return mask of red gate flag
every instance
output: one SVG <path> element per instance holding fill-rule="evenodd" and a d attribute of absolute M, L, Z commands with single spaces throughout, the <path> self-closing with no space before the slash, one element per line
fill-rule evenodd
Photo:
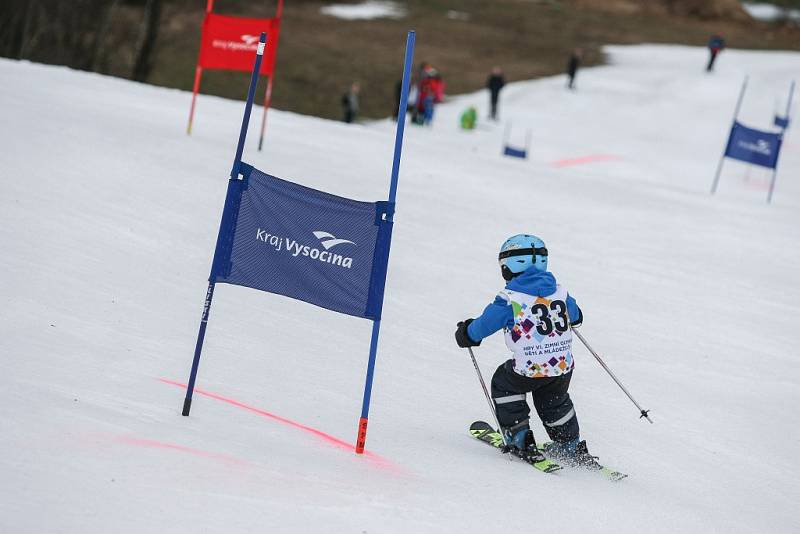
<path fill-rule="evenodd" d="M 270 104 L 282 10 L 284 0 L 278 0 L 276 16 L 272 18 L 259 19 L 220 15 L 212 13 L 214 0 L 208 0 L 201 31 L 201 43 L 196 66 L 192 99 L 186 134 L 191 135 L 196 100 L 200 87 L 203 69 L 251 71 L 252 54 L 258 49 L 261 32 L 267 34 L 267 41 L 258 75 L 268 75 L 268 81 L 265 95 L 261 131 L 258 149 L 261 150 L 265 133 L 267 111 Z"/>
<path fill-rule="evenodd" d="M 203 21 L 199 66 L 206 69 L 219 69 L 245 71 L 252 71 L 253 55 L 257 50 L 260 32 L 267 32 L 267 43 L 259 73 L 261 75 L 273 75 L 278 40 L 279 18 L 260 19 L 237 17 L 208 13 Z"/>

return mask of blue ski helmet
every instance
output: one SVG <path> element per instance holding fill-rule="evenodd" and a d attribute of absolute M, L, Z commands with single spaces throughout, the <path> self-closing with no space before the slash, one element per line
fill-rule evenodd
<path fill-rule="evenodd" d="M 518 234 L 507 239 L 501 247 L 498 259 L 501 267 L 503 278 L 508 281 L 532 266 L 539 271 L 547 271 L 548 253 L 544 242 L 537 236 L 525 234 Z"/>

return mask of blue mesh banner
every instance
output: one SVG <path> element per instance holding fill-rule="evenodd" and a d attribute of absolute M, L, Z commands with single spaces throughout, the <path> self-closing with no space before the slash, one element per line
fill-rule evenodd
<path fill-rule="evenodd" d="M 283 295 L 346 314 L 373 319 L 380 319 L 392 226 L 387 213 L 394 207 L 385 202 L 361 202 L 325 193 L 268 175 L 246 164 L 241 165 L 242 180 L 231 180 L 223 216 L 222 230 L 212 269 L 211 281 L 234 284 Z"/>
<path fill-rule="evenodd" d="M 783 129 L 787 129 L 789 125 L 789 118 L 787 117 L 782 117 L 778 115 L 775 115 L 774 120 L 774 125 Z"/>
<path fill-rule="evenodd" d="M 505 146 L 504 151 L 504 155 L 514 157 L 525 159 L 527 156 L 527 152 L 526 150 L 514 148 L 510 146 Z"/>
<path fill-rule="evenodd" d="M 770 168 L 776 168 L 782 138 L 781 134 L 760 131 L 746 127 L 736 121 L 732 128 L 725 153 L 727 157 Z"/>

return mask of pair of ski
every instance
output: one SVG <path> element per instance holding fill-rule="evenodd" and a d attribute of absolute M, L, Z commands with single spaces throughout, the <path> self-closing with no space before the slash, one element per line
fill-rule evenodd
<path fill-rule="evenodd" d="M 503 448 L 505 444 L 502 435 L 490 425 L 483 421 L 476 421 L 470 427 L 470 432 L 473 437 L 489 445 L 499 449 Z M 548 458 L 538 461 L 534 461 L 530 458 L 512 451 L 513 454 L 531 465 L 538 470 L 547 473 L 553 473 L 562 469 L 562 466 L 556 462 Z M 610 481 L 619 481 L 628 475 L 604 466 L 599 466 L 601 468 L 594 470 Z M 545 453 L 547 444 L 538 444 L 539 450 Z"/>

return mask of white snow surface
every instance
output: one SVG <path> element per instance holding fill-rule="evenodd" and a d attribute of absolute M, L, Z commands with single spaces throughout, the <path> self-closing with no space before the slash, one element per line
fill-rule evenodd
<path fill-rule="evenodd" d="M 608 47 L 610 65 L 580 71 L 575 92 L 566 91 L 564 76 L 510 84 L 501 94 L 501 119 L 513 121 L 513 137 L 532 129 L 531 158 L 525 161 L 500 157 L 504 124 L 482 123 L 471 133 L 457 129 L 458 114 L 472 103 L 484 118 L 489 96 L 484 92 L 454 98 L 438 108 L 434 128 L 407 128 L 365 457 L 352 452 L 364 383 L 371 323 L 283 297 L 225 284 L 217 286 L 190 418 L 179 413 L 189 370 L 243 105 L 236 101 L 200 95 L 193 135 L 184 134 L 190 94 L 52 66 L 1 60 L 0 296 L 0 532 L 367 532 L 663 532 L 786 533 L 799 531 L 800 363 L 800 249 L 794 240 L 800 221 L 800 142 L 794 129 L 787 132 L 772 206 L 764 202 L 770 171 L 727 162 L 717 196 L 708 194 L 744 74 L 751 76 L 740 119 L 752 127 L 769 128 L 773 102 L 800 68 L 799 53 L 725 50 L 713 75 L 704 73 L 705 48 L 648 46 Z M 499 243 L 518 231 L 542 235 L 550 252 L 550 267 L 580 303 L 586 317 L 581 331 L 655 421 L 649 425 L 588 352 L 576 343 L 576 368 L 571 386 L 583 437 L 600 460 L 631 475 L 615 485 L 583 471 L 544 475 L 473 440 L 466 431 L 472 420 L 492 420 L 468 355 L 452 340 L 456 321 L 479 314 L 502 286 L 496 259 Z M 274 175 L 362 201 L 386 199 L 395 126 L 389 119 L 355 126 L 271 110 L 264 152 L 255 151 L 262 110 L 255 109 L 244 160 Z M 475 350 L 487 382 L 508 353 L 498 333 Z"/>
<path fill-rule="evenodd" d="M 800 20 L 800 10 L 796 9 L 787 9 L 773 4 L 765 3 L 743 3 L 742 6 L 754 19 L 765 21 L 774 21 L 784 18 L 788 18 L 792 20 Z"/>
<path fill-rule="evenodd" d="M 363 20 L 381 18 L 403 18 L 406 13 L 405 8 L 396 2 L 388 0 L 367 0 L 357 4 L 334 4 L 322 7 L 320 10 L 323 14 L 346 20 Z"/>

